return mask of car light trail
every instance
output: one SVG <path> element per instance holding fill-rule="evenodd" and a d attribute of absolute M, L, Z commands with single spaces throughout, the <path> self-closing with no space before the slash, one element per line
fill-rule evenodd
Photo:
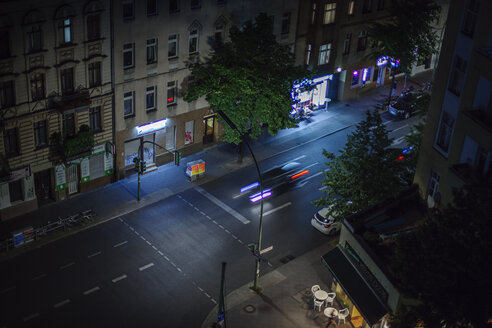
<path fill-rule="evenodd" d="M 309 173 L 309 170 L 305 170 L 292 176 L 291 179 L 293 180 L 306 174 Z"/>
<path fill-rule="evenodd" d="M 259 186 L 259 183 L 257 182 L 255 182 L 251 184 L 242 188 L 241 189 L 240 191 L 241 193 L 255 188 Z"/>
<path fill-rule="evenodd" d="M 258 193 L 255 194 L 250 197 L 250 201 L 254 203 L 262 199 L 264 199 L 272 195 L 272 193 L 270 189 L 265 189 L 262 194 Z"/>

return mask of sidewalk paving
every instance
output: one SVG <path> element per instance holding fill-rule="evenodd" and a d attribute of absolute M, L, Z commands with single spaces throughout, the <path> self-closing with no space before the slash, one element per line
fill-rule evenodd
<path fill-rule="evenodd" d="M 38 227 L 53 221 L 90 209 L 96 212 L 95 224 L 99 224 L 159 201 L 200 184 L 206 183 L 235 170 L 252 164 L 251 156 L 246 152 L 242 164 L 237 163 L 237 147 L 226 144 L 218 144 L 184 158 L 179 168 L 169 163 L 141 177 L 141 201 L 137 202 L 137 176 L 133 175 L 125 179 L 79 195 L 41 207 L 35 211 L 0 223 L 0 239 L 10 235 L 12 231 L 29 226 Z M 325 290 L 329 290 L 332 279 L 328 270 L 321 265 L 320 257 L 335 245 L 332 240 L 321 247 L 293 260 L 260 278 L 260 284 L 263 288 L 262 294 L 256 294 L 249 290 L 249 284 L 229 293 L 226 299 L 228 325 L 236 327 L 257 327 L 270 326 L 293 327 L 324 327 L 328 321 L 321 312 L 312 311 L 307 300 L 311 285 L 318 284 Z M 385 99 L 389 92 L 389 85 L 369 90 L 348 101 L 332 103 L 325 109 L 316 111 L 310 122 L 301 122 L 298 128 L 280 131 L 277 136 L 263 135 L 256 140 L 252 140 L 251 145 L 259 162 L 273 157 L 320 138 L 355 126 L 354 119 L 359 121 L 365 118 L 365 111 L 374 109 L 377 103 Z M 206 163 L 206 176 L 192 183 L 185 174 L 186 163 L 202 158 Z M 49 235 L 41 240 L 0 255 L 0 261 L 5 259 L 78 231 L 77 229 L 56 237 Z M 407 87 L 413 85 L 417 89 L 425 82 L 430 81 L 432 72 L 426 72 L 410 78 L 407 82 Z M 201 326 L 207 328 L 215 321 L 217 312 L 214 308 Z M 398 95 L 403 89 L 403 82 L 399 81 L 397 91 Z"/>

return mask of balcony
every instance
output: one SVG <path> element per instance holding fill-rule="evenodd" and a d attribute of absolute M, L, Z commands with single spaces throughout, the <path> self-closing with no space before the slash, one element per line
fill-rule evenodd
<path fill-rule="evenodd" d="M 74 92 L 66 95 L 59 95 L 55 96 L 52 100 L 54 107 L 58 109 L 61 112 L 70 109 L 89 106 L 90 102 L 90 97 L 88 89 L 79 86 Z"/>
<path fill-rule="evenodd" d="M 67 138 L 63 136 L 60 132 L 54 132 L 51 136 L 51 142 L 50 144 L 55 155 L 60 156 L 65 162 L 73 159 L 81 157 L 85 155 L 91 154 L 94 143 L 94 134 L 92 130 L 86 125 L 81 125 L 79 132 L 75 136 L 71 138 Z"/>

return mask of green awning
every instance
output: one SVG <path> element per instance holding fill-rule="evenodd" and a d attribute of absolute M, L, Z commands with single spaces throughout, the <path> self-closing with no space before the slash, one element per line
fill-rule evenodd
<path fill-rule="evenodd" d="M 367 323 L 371 326 L 379 321 L 388 311 L 367 284 L 355 268 L 343 253 L 343 251 L 338 244 L 337 247 L 322 256 L 322 261 L 328 268 L 334 277 L 341 286 L 354 305 L 355 305 Z"/>

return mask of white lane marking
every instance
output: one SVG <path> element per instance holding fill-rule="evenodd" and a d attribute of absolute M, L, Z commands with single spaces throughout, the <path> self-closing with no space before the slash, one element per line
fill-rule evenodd
<path fill-rule="evenodd" d="M 280 165 L 283 166 L 289 163 L 302 159 L 306 157 L 306 155 L 301 155 L 303 156 L 300 156 L 291 160 L 288 161 Z"/>
<path fill-rule="evenodd" d="M 292 203 L 290 202 L 288 202 L 278 207 L 264 213 L 263 212 L 263 216 L 265 216 L 273 213 L 286 207 L 291 205 Z"/>
<path fill-rule="evenodd" d="M 15 289 L 17 287 L 15 286 L 9 286 L 11 287 L 7 287 L 7 288 L 2 290 L 1 292 L 0 290 L 0 294 L 6 293 L 10 291 Z"/>
<path fill-rule="evenodd" d="M 71 266 L 75 264 L 75 262 L 70 262 L 72 263 L 69 263 L 60 267 L 60 270 L 62 270 Z"/>
<path fill-rule="evenodd" d="M 44 272 L 43 274 L 41 274 L 33 278 L 32 277 L 32 281 L 38 280 L 47 276 Z"/>
<path fill-rule="evenodd" d="M 328 186 L 323 186 L 318 189 L 319 191 L 320 189 L 320 191 L 328 188 L 326 187 Z"/>
<path fill-rule="evenodd" d="M 264 254 L 272 250 L 273 250 L 273 246 L 274 245 L 270 246 L 264 249 L 260 250 L 260 255 L 263 254 Z"/>
<path fill-rule="evenodd" d="M 157 251 L 157 248 L 153 245 L 152 244 L 152 248 Z"/>
<path fill-rule="evenodd" d="M 92 254 L 87 257 L 90 258 L 91 258 L 101 254 L 103 252 L 99 251 L 97 252 Z"/>
<path fill-rule="evenodd" d="M 97 291 L 101 289 L 97 286 L 93 288 L 85 291 L 84 290 L 83 295 L 87 295 L 96 291 Z"/>
<path fill-rule="evenodd" d="M 212 298 L 209 299 L 215 304 L 217 304 L 217 302 Z"/>
<path fill-rule="evenodd" d="M 150 263 L 139 268 L 139 271 L 142 271 L 147 269 L 155 265 L 153 264 L 155 263 L 150 262 L 152 263 Z"/>
<path fill-rule="evenodd" d="M 385 125 L 388 124 L 394 121 L 390 120 L 382 123 Z"/>
<path fill-rule="evenodd" d="M 66 304 L 70 303 L 70 299 L 66 299 L 60 302 L 55 304 L 54 307 L 54 308 L 58 308 Z"/>
<path fill-rule="evenodd" d="M 129 241 L 124 240 L 126 241 L 121 242 L 117 244 L 113 245 L 114 248 L 115 246 L 115 248 L 123 245 L 127 243 Z"/>
<path fill-rule="evenodd" d="M 113 279 L 112 280 L 113 283 L 115 283 L 128 277 L 126 276 L 128 275 L 122 275 Z"/>
<path fill-rule="evenodd" d="M 36 312 L 37 313 L 34 313 L 30 315 L 23 318 L 23 321 L 26 322 L 30 320 L 39 316 L 40 314 Z"/>
<path fill-rule="evenodd" d="M 217 225 L 222 229 L 224 229 L 224 228 L 221 224 Z"/>
<path fill-rule="evenodd" d="M 166 256 L 164 254 L 164 258 L 168 261 L 170 261 L 170 259 Z"/>
<path fill-rule="evenodd" d="M 234 199 L 238 198 L 247 193 L 240 193 L 242 194 L 238 194 L 232 197 Z"/>
<path fill-rule="evenodd" d="M 392 132 L 394 132 L 402 129 L 409 126 L 410 125 L 406 124 L 402 126 L 391 131 Z"/>
<path fill-rule="evenodd" d="M 146 242 L 148 245 L 152 245 L 151 244 L 147 239 Z"/>
<path fill-rule="evenodd" d="M 158 253 L 162 256 L 164 255 L 159 249 Z"/>
<path fill-rule="evenodd" d="M 209 193 L 202 188 L 198 186 L 193 187 L 203 195 L 220 207 L 240 221 L 244 224 L 247 224 L 251 222 L 239 213 L 221 201 L 214 196 Z"/>

